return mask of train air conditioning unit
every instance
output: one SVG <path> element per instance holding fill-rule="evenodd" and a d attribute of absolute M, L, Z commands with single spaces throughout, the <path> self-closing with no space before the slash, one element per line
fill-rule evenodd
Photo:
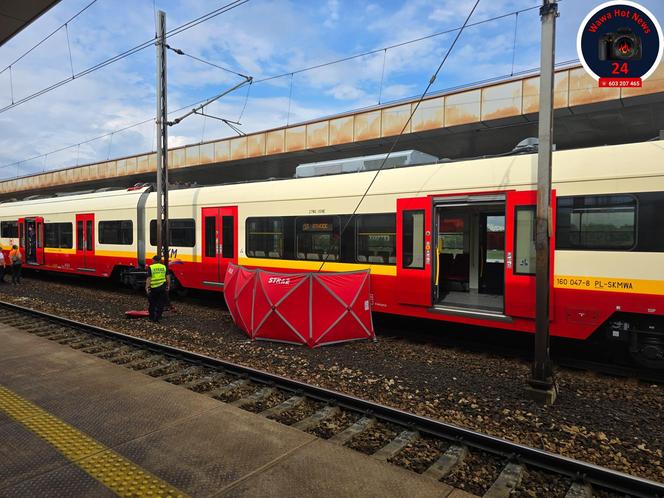
<path fill-rule="evenodd" d="M 301 164 L 296 167 L 295 178 L 301 178 L 322 176 L 365 171 L 374 171 L 379 169 L 384 162 L 382 169 L 389 169 L 426 164 L 433 164 L 438 162 L 438 158 L 432 155 L 416 150 L 407 150 L 390 153 L 388 158 L 388 153 L 318 162 Z"/>

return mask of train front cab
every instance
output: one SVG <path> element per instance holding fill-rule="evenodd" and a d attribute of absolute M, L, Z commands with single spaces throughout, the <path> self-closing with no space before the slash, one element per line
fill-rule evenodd
<path fill-rule="evenodd" d="M 535 310 L 535 191 L 512 191 L 461 195 L 445 195 L 397 199 L 397 301 L 404 309 L 424 308 L 429 315 L 444 315 L 451 320 L 531 331 Z M 551 253 L 551 275 L 553 275 L 553 243 Z M 550 225 L 555 228 L 555 218 Z M 555 205 L 555 194 L 551 205 Z"/>

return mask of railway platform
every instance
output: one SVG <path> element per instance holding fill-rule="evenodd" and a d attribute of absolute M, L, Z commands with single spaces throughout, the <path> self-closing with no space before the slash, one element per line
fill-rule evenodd
<path fill-rule="evenodd" d="M 114 364 L 0 323 L 0 497 L 49 496 L 84 497 L 122 496 L 319 497 L 467 497 L 471 495 L 427 478 L 320 439 L 314 436 L 205 396 Z"/>

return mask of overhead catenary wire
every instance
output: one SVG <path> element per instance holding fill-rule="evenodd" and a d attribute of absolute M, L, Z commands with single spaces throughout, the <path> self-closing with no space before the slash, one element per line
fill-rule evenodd
<path fill-rule="evenodd" d="M 322 63 L 279 74 L 256 79 L 254 83 L 260 83 L 289 76 L 292 74 L 296 74 L 344 62 L 389 50 L 437 37 L 456 32 L 466 28 L 473 27 L 509 17 L 518 13 L 522 13 L 539 9 L 539 5 L 513 11 L 503 14 L 471 23 L 466 26 L 459 26 L 402 42 L 340 58 Z"/>
<path fill-rule="evenodd" d="M 445 63 L 448 59 L 461 35 L 467 26 L 470 19 L 475 11 L 481 0 L 476 0 L 465 21 L 458 31 L 454 39 L 437 68 L 435 72 L 431 77 L 425 89 L 412 109 L 400 132 L 394 139 L 391 146 L 356 205 L 353 211 L 346 221 L 340 232 L 340 238 L 350 224 L 372 187 L 406 129 L 420 105 L 437 78 Z M 329 256 L 329 251 L 325 256 L 320 266 L 317 271 L 321 272 Z"/>
<path fill-rule="evenodd" d="M 1 74 L 17 63 L 41 45 L 74 20 L 82 14 L 99 0 L 93 0 L 85 6 L 68 19 L 49 34 L 34 45 L 29 49 L 0 71 L 0 75 Z"/>
<path fill-rule="evenodd" d="M 154 38 L 98 63 L 40 90 L 15 101 L 1 108 L 0 113 L 2 113 L 41 96 L 54 90 L 76 79 L 80 78 L 133 55 L 152 46 L 155 40 Z M 174 36 L 233 9 L 250 1 L 251 0 L 235 0 L 205 15 L 188 22 L 166 33 L 166 37 Z"/>
<path fill-rule="evenodd" d="M 155 120 L 154 115 L 151 118 L 117 129 L 81 142 L 72 144 L 34 156 L 2 165 L 0 165 L 0 169 L 11 167 L 19 163 L 27 162 L 70 149 L 79 145 L 84 145 L 113 135 Z M 531 68 L 517 72 L 512 75 L 508 74 L 467 83 L 467 84 L 450 87 L 444 89 L 438 92 L 451 92 L 469 86 L 473 86 L 495 82 L 511 76 L 517 76 L 531 74 L 540 68 Z M 205 98 L 168 112 L 173 114 L 205 102 L 209 98 Z M 562 67 L 574 64 L 579 63 L 579 59 L 572 59 L 556 63 L 556 67 Z M 235 121 L 230 121 L 231 123 L 238 124 L 240 123 L 242 115 Z M 206 116 L 223 121 L 228 121 L 214 116 L 208 115 Z M 359 111 L 367 108 L 357 108 L 350 111 Z M 393 102 L 399 102 L 408 99 L 400 99 Z M 248 90 L 254 82 L 252 81 L 248 86 Z M 153 142 L 152 151 L 154 151 L 155 146 Z M 110 150 L 107 159 L 110 159 Z M 246 95 L 245 102 L 244 107 L 246 107 Z"/>
<path fill-rule="evenodd" d="M 286 76 L 320 68 L 362 57 L 383 51 L 385 53 L 387 50 L 415 43 L 454 32 L 459 31 L 461 27 L 458 27 L 436 32 L 430 34 L 384 47 L 344 57 L 299 69 L 291 72 L 271 76 L 251 81 L 248 86 L 242 110 L 236 122 L 230 122 L 237 124 L 241 121 L 243 115 L 246 109 L 251 87 L 255 84 L 272 80 Z M 517 72 L 512 71 L 511 73 L 444 89 L 444 91 L 452 91 L 465 86 L 482 84 L 500 80 L 506 77 L 528 74 L 537 70 L 537 67 Z M 539 9 L 539 5 L 522 9 L 506 13 L 467 24 L 465 28 L 476 26 L 533 10 Z M 154 116 L 145 120 L 101 135 L 81 142 L 80 146 L 141 125 L 154 120 Z M 37 155 L 30 158 L 1 165 L 0 169 L 14 166 L 18 163 L 22 163 L 60 152 L 75 147 L 80 144 L 72 144 L 46 153 Z M 201 62 L 220 69 L 245 77 L 242 73 L 237 72 L 183 52 L 183 54 L 197 59 Z M 231 2 L 220 8 L 215 10 L 208 14 L 220 15 L 225 8 L 234 8 L 250 0 L 245 0 L 240 3 L 236 2 Z M 182 29 L 186 26 L 205 18 L 205 16 L 201 16 L 167 32 L 167 36 L 176 31 Z M 184 106 L 171 112 L 175 113 L 199 104 L 209 99 L 205 98 Z M 557 63 L 556 66 L 563 66 L 579 62 L 577 59 Z M 117 56 L 130 55 L 131 49 Z M 154 40 L 150 40 L 145 47 L 140 49 L 146 48 L 154 43 Z M 2 108 L 0 112 L 3 112 L 7 108 Z M 110 159 L 110 150 L 107 158 Z M 138 46 L 133 48 L 136 49 L 142 46 Z M 69 77 L 66 82 L 71 80 Z M 208 114 L 207 117 L 213 117 Z M 88 6 L 92 5 L 92 1 Z"/>
<path fill-rule="evenodd" d="M 227 68 L 219 65 L 198 57 L 185 52 L 178 48 L 171 47 L 170 45 L 166 45 L 166 48 L 170 50 L 179 55 L 185 56 L 202 63 L 219 69 L 232 74 L 245 78 L 249 78 L 249 76 Z"/>

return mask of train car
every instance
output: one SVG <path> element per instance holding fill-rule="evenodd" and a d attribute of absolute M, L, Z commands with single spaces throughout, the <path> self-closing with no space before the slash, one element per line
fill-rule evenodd
<path fill-rule="evenodd" d="M 171 271 L 180 287 L 221 290 L 228 263 L 283 272 L 370 270 L 374 311 L 528 332 L 534 331 L 535 301 L 535 252 L 536 154 L 524 154 L 387 169 L 374 178 L 374 171 L 176 190 L 169 193 Z M 552 286 L 550 312 L 552 335 L 582 340 L 599 337 L 623 343 L 636 360 L 649 367 L 664 368 L 664 173 L 664 141 L 640 143 L 554 152 L 553 169 L 551 276 Z M 131 283 L 133 272 L 155 253 L 156 197 L 147 187 L 132 190 L 0 204 L 0 221 L 3 250 L 18 240 L 30 267 L 108 276 L 116 274 Z"/>

